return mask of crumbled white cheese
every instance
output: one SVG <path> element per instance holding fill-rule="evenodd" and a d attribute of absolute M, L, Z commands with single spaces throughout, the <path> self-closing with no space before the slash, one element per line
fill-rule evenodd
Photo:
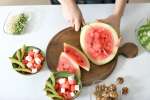
<path fill-rule="evenodd" d="M 68 80 L 69 84 L 75 84 L 75 82 L 74 75 L 72 75 L 68 77 Z"/>
<path fill-rule="evenodd" d="M 69 77 L 68 75 L 68 81 L 69 81 L 72 80 L 70 81 L 74 80 L 74 75 L 70 75 Z"/>
<path fill-rule="evenodd" d="M 60 78 L 58 81 L 59 84 L 64 84 L 66 80 L 65 78 Z"/>
<path fill-rule="evenodd" d="M 61 93 L 65 93 L 65 88 L 61 88 Z"/>
<path fill-rule="evenodd" d="M 41 60 L 37 57 L 34 59 L 36 64 L 41 64 Z"/>
<path fill-rule="evenodd" d="M 30 68 L 34 65 L 30 62 L 28 62 L 27 65 L 28 68 Z"/>
<path fill-rule="evenodd" d="M 37 54 L 37 52 L 38 54 L 40 50 L 36 49 L 33 49 L 33 52 Z"/>
<path fill-rule="evenodd" d="M 36 73 L 37 71 L 37 69 L 36 68 L 32 68 L 32 73 Z"/>
<path fill-rule="evenodd" d="M 76 95 L 74 94 L 76 93 L 72 92 L 70 93 L 71 97 L 74 97 Z"/>
<path fill-rule="evenodd" d="M 80 85 L 75 85 L 75 90 L 80 91 L 79 86 Z"/>
<path fill-rule="evenodd" d="M 26 56 L 25 59 L 26 60 L 30 62 L 31 60 L 32 62 L 32 57 L 30 56 Z"/>

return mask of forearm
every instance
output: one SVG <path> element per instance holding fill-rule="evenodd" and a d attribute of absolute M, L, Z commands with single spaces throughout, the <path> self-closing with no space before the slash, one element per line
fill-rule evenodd
<path fill-rule="evenodd" d="M 128 0 L 116 0 L 115 4 L 115 8 L 114 9 L 113 14 L 117 15 L 120 19 L 123 14 L 127 1 Z"/>

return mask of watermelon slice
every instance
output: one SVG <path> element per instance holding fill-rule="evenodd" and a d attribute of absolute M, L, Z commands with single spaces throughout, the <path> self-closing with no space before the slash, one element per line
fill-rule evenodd
<path fill-rule="evenodd" d="M 77 63 L 73 60 L 72 59 L 71 57 L 66 54 L 67 53 L 62 52 L 60 56 L 57 68 L 57 71 L 61 72 L 59 71 L 64 71 L 68 72 L 72 74 L 75 74 L 80 80 L 81 75 L 80 74 L 80 69 Z"/>
<path fill-rule="evenodd" d="M 87 71 L 91 70 L 90 69 L 90 64 L 87 58 L 80 50 L 73 46 L 69 44 L 65 43 L 64 44 L 64 52 L 69 56 L 79 65 L 81 65 L 79 66 Z"/>
<path fill-rule="evenodd" d="M 117 53 L 118 49 L 118 45 L 120 40 L 117 33 L 114 29 L 114 28 L 107 24 L 99 22 L 94 22 L 96 23 L 92 23 L 88 25 L 86 25 L 82 28 L 80 37 L 80 41 L 81 47 L 87 56 L 93 63 L 97 65 L 101 65 L 105 64 L 109 62 L 114 58 Z"/>

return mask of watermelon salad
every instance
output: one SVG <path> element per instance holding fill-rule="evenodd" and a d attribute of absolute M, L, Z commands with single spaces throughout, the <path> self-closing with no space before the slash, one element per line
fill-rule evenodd
<path fill-rule="evenodd" d="M 55 100 L 71 100 L 75 98 L 79 95 L 81 87 L 81 84 L 78 78 L 73 74 L 71 74 L 67 72 L 56 72 L 51 74 L 49 79 L 47 81 L 45 87 L 45 89 L 44 89 L 49 97 Z"/>
<path fill-rule="evenodd" d="M 150 38 L 150 19 L 147 19 L 144 23 L 144 24 L 140 26 L 137 30 L 137 34 L 138 40 L 142 47 L 149 51 L 150 51 L 150 40 L 149 42 Z"/>
<path fill-rule="evenodd" d="M 25 46 L 25 44 L 22 48 L 17 50 L 13 56 L 9 58 L 11 61 L 13 67 L 16 71 L 21 73 L 24 74 L 30 74 L 37 73 L 42 67 L 44 63 L 44 59 L 45 59 L 43 54 L 42 54 L 41 50 L 35 47 L 31 46 Z"/>

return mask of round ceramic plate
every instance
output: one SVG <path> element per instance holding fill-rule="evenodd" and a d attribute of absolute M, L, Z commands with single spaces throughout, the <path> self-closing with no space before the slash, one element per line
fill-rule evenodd
<path fill-rule="evenodd" d="M 136 36 L 137 41 L 140 46 L 144 49 L 150 52 L 150 50 L 144 47 L 140 42 L 139 38 L 137 37 L 139 37 L 138 34 L 139 36 L 138 32 L 139 28 L 144 25 L 149 21 L 150 21 L 150 17 L 146 17 L 144 18 L 143 18 L 138 22 L 135 30 Z M 147 33 L 147 32 L 146 31 L 146 33 Z M 147 42 L 148 42 L 148 41 L 147 40 Z"/>

